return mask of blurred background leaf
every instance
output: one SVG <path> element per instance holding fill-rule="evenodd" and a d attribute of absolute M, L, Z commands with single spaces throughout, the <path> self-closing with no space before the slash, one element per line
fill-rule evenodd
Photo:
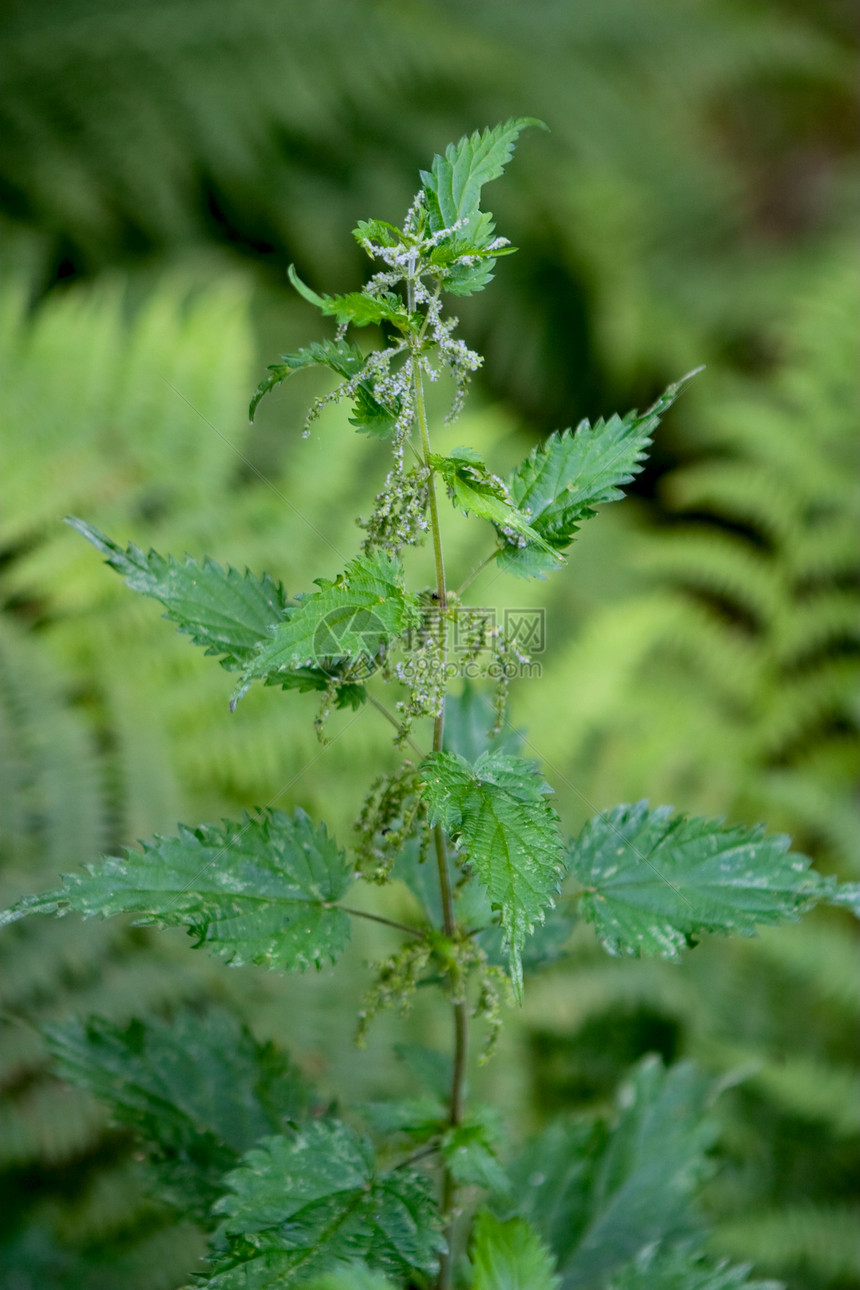
<path fill-rule="evenodd" d="M 491 293 L 458 302 L 465 335 L 487 355 L 471 411 L 439 439 L 439 452 L 467 441 L 502 472 L 554 427 L 648 403 L 668 381 L 701 362 L 710 365 L 669 417 L 632 501 L 606 512 L 577 539 L 570 569 L 534 586 L 484 574 L 474 600 L 548 612 L 543 678 L 515 686 L 512 718 L 543 758 L 570 830 L 595 810 L 640 797 L 790 831 L 823 869 L 857 878 L 857 260 L 848 238 L 857 196 L 851 6 L 844 0 L 591 0 L 455 4 L 450 0 L 323 0 L 313 5 L 213 0 L 45 0 L 38 7 L 8 0 L 0 17 L 0 424 L 0 880 L 5 904 L 94 856 L 185 820 L 213 819 L 254 804 L 303 805 L 348 841 L 369 764 L 393 765 L 385 725 L 372 710 L 336 717 L 325 752 L 312 735 L 313 695 L 252 694 L 229 716 L 229 677 L 131 594 L 60 520 L 70 510 L 125 541 L 271 572 L 292 594 L 351 558 L 386 456 L 330 412 L 306 443 L 298 436 L 317 378 L 308 374 L 278 389 L 249 429 L 244 409 L 268 361 L 320 335 L 316 318 L 285 284 L 290 261 L 317 290 L 355 289 L 366 265 L 347 233 L 359 217 L 401 218 L 433 153 L 465 132 L 522 112 L 545 118 L 553 133 L 525 140 L 493 203 L 500 230 L 522 250 L 499 265 Z M 682 967 L 608 961 L 577 931 L 571 960 L 536 978 L 480 1088 L 534 1128 L 567 1107 L 607 1108 L 626 1069 L 646 1052 L 693 1057 L 724 1081 L 722 1167 L 707 1187 L 716 1254 L 751 1260 L 794 1290 L 859 1287 L 851 1177 L 857 1163 L 857 942 L 848 916 L 820 911 L 803 923 L 750 941 L 702 944 Z M 68 919 L 7 928 L 0 943 L 4 1034 L 0 1112 L 0 1238 L 9 1290 L 173 1288 L 194 1270 L 200 1236 L 149 1197 L 135 1142 L 92 1101 L 52 1077 L 37 1025 L 97 1012 L 113 1023 L 215 999 L 291 1049 L 327 1093 L 381 1099 L 409 1078 L 389 1057 L 395 1028 L 382 1019 L 345 1085 L 333 1060 L 367 978 L 362 960 L 392 948 L 362 934 L 351 952 L 354 999 L 325 975 L 288 984 L 189 955 L 182 937 Z M 451 512 L 448 548 L 455 577 L 479 559 L 474 528 Z M 413 1026 L 422 1043 L 448 1042 L 430 1008 L 418 1007 Z"/>

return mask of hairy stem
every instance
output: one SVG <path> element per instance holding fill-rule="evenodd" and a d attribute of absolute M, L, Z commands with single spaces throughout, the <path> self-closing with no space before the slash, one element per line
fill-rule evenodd
<path fill-rule="evenodd" d="M 412 351 L 411 364 L 416 416 L 425 465 L 430 469 L 429 486 L 429 509 L 435 561 L 439 643 L 439 664 L 444 673 L 447 657 L 447 592 L 436 486 L 435 472 L 430 465 L 431 450 L 421 370 L 418 363 L 417 342 Z M 463 983 L 458 975 L 451 983 L 454 995 L 454 1060 L 449 1105 L 449 1124 L 454 1127 L 461 1123 L 463 1116 L 468 1045 L 468 1012 Z M 444 1168 L 442 1180 L 442 1211 L 447 1247 L 441 1259 L 437 1290 L 450 1290 L 453 1283 L 453 1242 L 456 1217 L 456 1185 L 449 1169 Z M 441 825 L 437 824 L 432 831 L 441 891 L 444 933 L 451 938 L 456 934 L 453 896 L 445 840 Z M 433 752 L 442 751 L 444 732 L 444 698 L 434 721 Z M 414 309 L 411 288 L 409 310 Z"/>

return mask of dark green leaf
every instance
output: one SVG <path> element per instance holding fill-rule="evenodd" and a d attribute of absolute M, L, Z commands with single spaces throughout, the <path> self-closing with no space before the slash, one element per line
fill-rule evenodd
<path fill-rule="evenodd" d="M 336 580 L 317 579 L 320 591 L 301 598 L 300 604 L 261 647 L 245 672 L 234 702 L 246 691 L 251 681 L 285 669 L 306 668 L 348 658 L 372 661 L 382 647 L 390 643 L 419 621 L 418 599 L 404 590 L 402 565 L 395 557 L 378 550 L 353 560 Z"/>
<path fill-rule="evenodd" d="M 400 410 L 399 403 L 392 412 L 375 398 L 368 383 L 362 382 L 356 389 L 352 405 L 354 415 L 348 420 L 361 433 L 366 433 L 379 438 L 387 438 L 394 432 L 396 417 Z"/>
<path fill-rule="evenodd" d="M 75 517 L 68 517 L 66 521 L 105 555 L 107 563 L 124 577 L 126 585 L 133 590 L 160 601 L 167 610 L 165 617 L 179 625 L 179 630 L 188 634 L 211 655 L 222 655 L 221 664 L 230 671 L 246 666 L 259 644 L 269 638 L 270 628 L 283 621 L 288 611 L 286 598 L 281 587 L 265 574 L 259 578 L 246 571 L 243 575 L 229 566 L 226 570 L 207 558 L 200 564 L 187 555 L 181 564 L 170 556 L 164 557 L 152 550 L 146 554 L 132 543 L 125 551 L 96 528 Z"/>
<path fill-rule="evenodd" d="M 133 913 L 141 924 L 186 926 L 199 944 L 237 965 L 251 962 L 289 970 L 318 966 L 339 956 L 349 937 L 349 918 L 331 904 L 346 892 L 352 873 L 342 850 L 328 837 L 324 824 L 316 825 L 298 808 L 292 818 L 279 811 L 265 810 L 257 817 L 246 816 L 242 824 L 203 825 L 194 830 L 182 827 L 177 836 L 144 843 L 142 851 L 127 851 L 124 858 L 110 857 L 82 873 L 64 875 L 62 889 L 22 901 L 0 917 L 0 925 L 31 914 L 75 911 L 86 916 Z"/>
<path fill-rule="evenodd" d="M 606 1290 L 783 1290 L 782 1284 L 772 1281 L 749 1281 L 750 1265 L 731 1266 L 725 1261 L 717 1262 L 702 1255 L 685 1249 L 664 1251 L 657 1247 L 651 1247 L 632 1263 L 612 1277 Z"/>
<path fill-rule="evenodd" d="M 641 469 L 653 433 L 660 420 L 696 372 L 692 372 L 673 385 L 641 416 L 634 411 L 621 418 L 614 414 L 606 423 L 601 418 L 593 427 L 585 419 L 574 432 L 553 433 L 544 444 L 536 448 L 513 473 L 508 484 L 513 502 L 554 553 L 552 557 L 531 542 L 522 544 L 508 538 L 497 559 L 501 568 L 525 577 L 541 577 L 559 564 L 558 555 L 571 543 L 582 522 L 594 515 L 596 506 L 622 498 L 621 485 L 628 484 Z"/>
<path fill-rule="evenodd" d="M 297 690 L 301 693 L 314 692 L 324 692 L 334 685 L 334 703 L 336 708 L 357 710 L 366 700 L 367 692 L 364 685 L 344 678 L 349 665 L 348 659 L 330 663 L 329 667 L 306 667 L 275 673 L 265 678 L 264 684 L 290 690 Z"/>
<path fill-rule="evenodd" d="M 225 1216 L 218 1229 L 214 1246 L 214 1276 L 204 1284 L 212 1290 L 259 1290 L 296 1284 L 360 1258 L 370 1269 L 402 1278 L 434 1273 L 442 1243 L 427 1180 L 406 1168 L 379 1174 L 370 1143 L 346 1125 L 331 1121 L 314 1121 L 288 1135 L 269 1138 L 247 1154 L 242 1165 L 225 1180 L 231 1191 L 217 1203 L 216 1211 Z"/>
<path fill-rule="evenodd" d="M 522 1218 L 513 1218 L 503 1223 L 486 1210 L 477 1215 L 473 1229 L 471 1255 L 473 1269 L 470 1290 L 558 1290 L 562 1282 L 555 1272 L 555 1261 L 530 1223 Z"/>
<path fill-rule="evenodd" d="M 657 1058 L 646 1058 L 618 1094 L 616 1113 L 611 1121 L 592 1120 L 556 1121 L 528 1145 L 517 1162 L 509 1169 L 518 1199 L 518 1211 L 530 1219 L 558 1258 L 564 1290 L 592 1290 L 655 1243 L 683 1239 L 699 1228 L 691 1200 L 710 1168 L 706 1153 L 716 1137 L 715 1126 L 705 1114 L 710 1094 L 708 1081 L 687 1062 L 665 1071 Z"/>
<path fill-rule="evenodd" d="M 325 366 L 347 379 L 357 374 L 365 364 L 365 359 L 358 347 L 343 340 L 328 340 L 314 342 L 292 354 L 283 355 L 279 364 L 270 365 L 268 369 L 269 375 L 263 379 L 254 394 L 249 409 L 249 417 L 253 421 L 257 406 L 264 396 L 298 370 L 311 366 Z"/>
<path fill-rule="evenodd" d="M 610 953 L 676 958 L 680 950 L 703 932 L 752 935 L 757 925 L 792 919 L 832 893 L 836 883 L 809 869 L 809 858 L 788 851 L 790 839 L 783 835 L 767 835 L 763 826 L 727 826 L 721 821 L 675 815 L 668 806 L 650 810 L 644 802 L 601 813 L 586 825 L 570 850 L 571 871 L 585 889 L 580 908 Z"/>
<path fill-rule="evenodd" d="M 192 1213 L 197 1221 L 207 1221 L 212 1204 L 223 1191 L 222 1177 L 257 1140 L 279 1131 L 305 1113 L 309 1095 L 301 1075 L 272 1044 L 258 1044 L 247 1029 L 227 1013 L 213 1010 L 203 1017 L 189 1011 L 177 1013 L 169 1023 L 157 1018 L 135 1020 L 123 1028 L 93 1017 L 84 1025 L 76 1021 L 43 1028 L 59 1074 L 107 1104 L 118 1121 L 133 1128 L 149 1145 L 160 1183 L 160 1194 L 184 1213 Z"/>
<path fill-rule="evenodd" d="M 508 948 L 511 977 L 517 997 L 522 997 L 522 952 L 526 937 L 550 903 L 564 868 L 556 814 L 545 799 L 550 790 L 532 762 L 498 753 L 483 754 L 472 766 L 456 754 L 441 752 L 431 755 L 423 761 L 424 793 L 435 819 L 441 822 L 487 892 L 494 909 L 499 910 Z"/>

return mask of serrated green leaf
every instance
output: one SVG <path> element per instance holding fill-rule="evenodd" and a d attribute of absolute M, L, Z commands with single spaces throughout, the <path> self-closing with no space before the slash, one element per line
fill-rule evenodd
<path fill-rule="evenodd" d="M 429 256 L 429 261 L 431 265 L 442 267 L 454 264 L 458 259 L 464 256 L 469 256 L 479 260 L 493 260 L 497 258 L 515 253 L 519 249 L 509 244 L 496 247 L 490 252 L 484 245 L 454 237 L 445 240 L 433 248 Z"/>
<path fill-rule="evenodd" d="M 482 1211 L 476 1217 L 472 1237 L 471 1257 L 473 1272 L 469 1285 L 472 1290 L 558 1290 L 562 1281 L 555 1272 L 555 1260 L 531 1224 L 523 1218 L 514 1218 L 502 1222 L 487 1211 Z"/>
<path fill-rule="evenodd" d="M 320 295 L 307 286 L 298 276 L 294 266 L 290 265 L 288 271 L 289 279 L 298 292 L 325 315 L 334 317 L 340 325 L 349 324 L 359 327 L 389 321 L 402 329 L 410 328 L 410 318 L 400 298 L 391 292 L 380 296 L 371 296 L 362 291 L 336 296 Z"/>
<path fill-rule="evenodd" d="M 516 118 L 464 137 L 456 144 L 449 144 L 444 156 L 435 155 L 429 172 L 422 171 L 421 175 L 430 215 L 430 226 L 433 233 L 451 227 L 460 221 L 466 221 L 458 231 L 460 239 L 482 245 L 486 237 L 476 238 L 473 231 L 478 219 L 481 190 L 485 184 L 501 176 L 512 156 L 517 138 L 522 131 L 531 126 L 546 129 L 545 123 L 533 118 Z"/>
<path fill-rule="evenodd" d="M 400 410 L 399 399 L 392 412 L 376 399 L 368 383 L 362 382 L 357 388 L 352 402 L 353 416 L 348 418 L 359 433 L 366 433 L 379 438 L 388 438 L 394 431 L 396 424 L 396 417 Z"/>
<path fill-rule="evenodd" d="M 317 579 L 320 591 L 303 597 L 300 604 L 261 647 L 245 671 L 236 697 L 241 697 L 252 680 L 288 669 L 330 664 L 344 658 L 373 660 L 379 651 L 419 622 L 420 612 L 417 598 L 404 590 L 402 567 L 398 559 L 378 550 L 353 560 L 336 580 Z"/>
<path fill-rule="evenodd" d="M 89 1091 L 109 1107 L 116 1120 L 133 1128 L 148 1143 L 160 1185 L 158 1194 L 184 1213 L 205 1224 L 214 1201 L 223 1193 L 222 1176 L 238 1164 L 240 1156 L 260 1139 L 277 1132 L 304 1115 L 310 1096 L 300 1072 L 271 1044 L 258 1044 L 248 1030 L 227 1012 L 212 1010 L 204 1016 L 181 1010 L 168 1022 L 158 1018 L 136 1019 L 123 1028 L 98 1018 L 43 1027 L 58 1075 Z"/>
<path fill-rule="evenodd" d="M 568 1122 L 557 1121 L 530 1142 L 509 1170 L 518 1200 L 518 1212 L 528 1217 L 556 1255 L 564 1290 L 593 1290 L 655 1243 L 684 1240 L 699 1229 L 699 1221 L 692 1204 L 695 1193 L 711 1169 L 707 1154 L 716 1137 L 716 1127 L 706 1112 L 710 1098 L 710 1081 L 687 1062 L 665 1070 L 657 1057 L 643 1060 L 617 1095 L 615 1115 L 609 1120 L 582 1117 Z"/>
<path fill-rule="evenodd" d="M 480 254 L 493 241 L 494 225 L 491 215 L 480 211 L 481 192 L 484 185 L 500 176 L 511 157 L 519 134 L 527 127 L 547 128 L 544 123 L 534 118 L 516 118 L 463 138 L 456 144 L 449 144 L 444 156 L 435 156 L 430 171 L 421 172 L 431 231 L 435 233 L 460 225 L 450 239 L 474 247 Z M 491 280 L 494 258 L 487 258 L 473 265 L 464 265 L 448 270 L 444 279 L 444 289 L 458 295 L 468 295 L 480 290 Z"/>
<path fill-rule="evenodd" d="M 266 677 L 264 681 L 264 685 L 279 687 L 286 690 L 297 690 L 301 693 L 316 692 L 324 692 L 330 689 L 334 683 L 334 705 L 339 710 L 349 708 L 356 711 L 368 698 L 365 685 L 344 678 L 348 666 L 348 659 L 337 662 L 333 662 L 325 668 L 319 667 L 305 667 L 276 673 Z"/>
<path fill-rule="evenodd" d="M 670 408 L 681 391 L 700 368 L 673 384 L 641 417 L 635 410 L 622 418 L 614 414 L 606 423 L 602 418 L 593 426 L 585 419 L 574 432 L 553 433 L 543 445 L 538 446 L 510 477 L 509 490 L 514 504 L 555 553 L 552 559 L 532 542 L 521 545 L 506 539 L 497 560 L 499 567 L 519 576 L 542 578 L 546 572 L 559 565 L 558 555 L 571 543 L 582 522 L 594 515 L 597 506 L 622 498 L 621 486 L 630 482 L 642 468 L 651 437 L 664 413 Z"/>
<path fill-rule="evenodd" d="M 449 1127 L 442 1136 L 440 1143 L 441 1154 L 452 1177 L 458 1184 L 481 1187 L 499 1195 L 511 1192 L 511 1182 L 496 1156 L 501 1134 L 499 1120 L 487 1107 L 473 1110 L 459 1125 Z"/>
<path fill-rule="evenodd" d="M 684 1249 L 664 1250 L 653 1247 L 613 1276 L 606 1290 L 784 1290 L 780 1282 L 749 1281 L 750 1265 L 731 1266 L 725 1260 L 715 1261 L 695 1252 Z"/>
<path fill-rule="evenodd" d="M 353 377 L 362 369 L 366 361 L 358 347 L 343 340 L 326 340 L 314 343 L 291 354 L 283 355 L 280 363 L 268 366 L 269 375 L 262 380 L 251 401 L 249 409 L 249 419 L 253 421 L 257 406 L 263 397 L 295 372 L 310 366 L 325 366 L 346 379 Z"/>
<path fill-rule="evenodd" d="M 111 857 L 81 873 L 63 875 L 64 887 L 44 895 L 26 898 L 0 917 L 0 925 L 34 913 L 66 913 L 71 910 L 87 916 L 132 913 L 139 924 L 184 925 L 203 947 L 235 964 L 256 963 L 291 971 L 336 960 L 349 938 L 349 917 L 332 904 L 344 894 L 352 878 L 344 853 L 328 835 L 323 824 L 315 824 L 298 808 L 292 817 L 269 809 L 238 824 L 202 825 L 196 829 L 181 827 L 178 835 L 143 844 L 142 851 L 128 850 L 123 858 Z"/>
<path fill-rule="evenodd" d="M 405 1278 L 435 1272 L 442 1242 L 427 1180 L 407 1169 L 378 1173 L 371 1144 L 346 1125 L 333 1121 L 314 1121 L 287 1135 L 269 1138 L 247 1154 L 242 1165 L 224 1180 L 231 1191 L 217 1203 L 215 1211 L 223 1215 L 214 1243 L 214 1275 L 204 1284 L 212 1290 L 256 1290 L 297 1284 L 359 1258 L 372 1270 Z"/>
<path fill-rule="evenodd" d="M 550 903 L 564 868 L 556 814 L 545 799 L 550 790 L 532 762 L 499 753 L 485 753 L 472 765 L 456 754 L 443 752 L 432 754 L 422 762 L 424 794 L 435 820 L 440 821 L 488 894 L 493 908 L 499 911 L 509 954 L 509 967 L 516 995 L 522 997 L 522 952 L 526 937 Z"/>
<path fill-rule="evenodd" d="M 610 953 L 674 958 L 702 932 L 753 935 L 757 926 L 791 919 L 833 893 L 836 883 L 809 869 L 809 858 L 789 851 L 790 839 L 783 835 L 767 835 L 763 826 L 726 826 L 721 820 L 687 819 L 666 806 L 652 810 L 643 802 L 603 812 L 586 825 L 570 849 L 571 871 L 585 889 L 580 901 L 581 911 Z"/>
<path fill-rule="evenodd" d="M 104 554 L 107 563 L 121 575 L 130 589 L 160 601 L 167 611 L 164 616 L 175 623 L 210 655 L 221 655 L 221 665 L 228 670 L 236 670 L 246 665 L 259 644 L 269 638 L 270 628 L 283 621 L 288 612 L 287 601 L 281 586 L 265 575 L 259 578 L 246 571 L 243 575 L 229 566 L 226 570 L 206 557 L 202 564 L 187 556 L 182 564 L 170 556 L 165 557 L 152 550 L 147 554 L 131 543 L 125 551 L 98 529 L 75 517 L 67 517 L 67 522 Z"/>
<path fill-rule="evenodd" d="M 359 244 L 369 241 L 389 248 L 397 246 L 401 241 L 401 232 L 395 226 L 385 221 L 376 219 L 360 220 L 357 226 L 353 231 L 353 236 Z"/>
<path fill-rule="evenodd" d="M 460 447 L 447 456 L 431 455 L 429 465 L 443 477 L 453 503 L 464 511 L 488 520 L 498 527 L 529 541 L 556 560 L 562 559 L 528 522 L 526 516 L 513 505 L 509 490 L 503 481 L 491 473 L 474 449 Z"/>

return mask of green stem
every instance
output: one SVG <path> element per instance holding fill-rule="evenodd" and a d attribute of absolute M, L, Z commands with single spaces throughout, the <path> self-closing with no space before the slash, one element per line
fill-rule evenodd
<path fill-rule="evenodd" d="M 419 338 L 412 346 L 411 367 L 416 415 L 424 461 L 429 471 L 429 509 L 435 561 L 437 609 L 439 617 L 439 665 L 444 674 L 447 658 L 447 592 L 435 476 L 431 463 L 431 449 L 421 371 L 418 362 Z M 454 997 L 454 1060 L 449 1105 L 449 1124 L 454 1128 L 462 1122 L 465 1097 L 465 1083 L 468 1049 L 468 1011 L 465 999 L 459 999 L 463 987 L 458 974 L 451 981 Z M 456 1184 L 447 1166 L 443 1169 L 441 1205 L 447 1248 L 441 1259 L 437 1290 L 451 1290 L 453 1282 L 453 1247 L 455 1223 Z M 444 835 L 440 824 L 432 830 L 440 884 L 444 933 L 453 940 L 456 933 L 453 894 Z M 433 752 L 439 752 L 443 749 L 444 729 L 444 699 L 434 721 Z M 410 311 L 415 308 L 410 287 Z"/>
<path fill-rule="evenodd" d="M 338 909 L 349 915 L 372 921 L 398 930 L 421 939 L 425 935 L 422 930 L 380 915 L 343 905 L 336 902 L 327 902 L 322 906 L 327 909 Z"/>

